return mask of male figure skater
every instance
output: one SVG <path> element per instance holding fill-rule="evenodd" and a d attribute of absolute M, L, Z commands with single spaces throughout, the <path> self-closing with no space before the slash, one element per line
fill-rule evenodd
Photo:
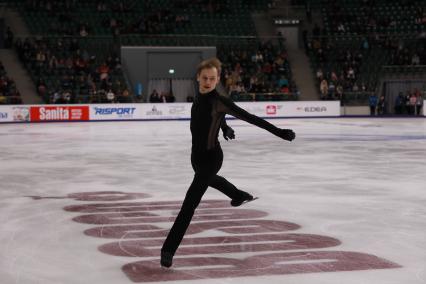
<path fill-rule="evenodd" d="M 187 192 L 179 213 L 161 249 L 161 266 L 170 268 L 175 253 L 189 225 L 195 211 L 209 185 L 230 197 L 232 206 L 239 206 L 245 202 L 253 200 L 253 196 L 248 193 L 238 189 L 223 177 L 217 175 L 222 165 L 223 153 L 218 140 L 219 128 L 222 128 L 225 139 L 235 139 L 234 132 L 225 122 L 225 113 L 233 116 L 262 128 L 285 140 L 292 141 L 295 137 L 295 133 L 289 129 L 281 129 L 258 117 L 240 108 L 229 99 L 218 94 L 215 88 L 219 81 L 221 69 L 221 62 L 216 58 L 210 58 L 200 63 L 197 69 L 197 80 L 200 85 L 192 106 L 190 127 L 192 135 L 192 144 L 191 163 L 195 173 L 193 180 Z"/>

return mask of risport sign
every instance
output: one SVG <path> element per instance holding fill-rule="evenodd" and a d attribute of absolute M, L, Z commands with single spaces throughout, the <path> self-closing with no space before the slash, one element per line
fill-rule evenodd
<path fill-rule="evenodd" d="M 90 109 L 90 120 L 129 120 L 138 119 L 140 116 L 140 104 L 92 104 L 94 105 L 89 105 Z"/>

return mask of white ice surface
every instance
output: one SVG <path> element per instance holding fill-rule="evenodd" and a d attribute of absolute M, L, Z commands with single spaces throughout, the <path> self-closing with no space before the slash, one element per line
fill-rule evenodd
<path fill-rule="evenodd" d="M 225 158 L 221 174 L 239 187 L 261 198 L 245 207 L 268 212 L 270 219 L 292 222 L 301 226 L 297 233 L 325 235 L 340 240 L 343 244 L 326 250 L 352 251 L 371 254 L 399 264 L 402 268 L 392 269 L 284 275 L 181 281 L 175 283 L 230 283 L 343 284 L 426 284 L 426 119 L 360 119 L 305 119 L 271 120 L 275 125 L 296 130 L 297 138 L 293 143 L 285 142 L 263 130 L 237 120 L 228 122 L 236 131 L 237 139 L 231 142 L 221 141 Z M 0 284 L 43 284 L 132 283 L 121 270 L 122 265 L 139 259 L 106 255 L 97 250 L 98 246 L 113 241 L 84 235 L 82 231 L 95 226 L 72 222 L 72 218 L 82 214 L 63 211 L 64 206 L 89 203 L 65 198 L 35 200 L 26 196 L 63 197 L 70 193 L 100 191 L 146 192 L 152 196 L 142 201 L 182 200 L 194 173 L 189 162 L 191 140 L 188 121 L 170 121 L 166 122 L 109 122 L 87 123 L 15 124 L 0 125 Z M 218 192 L 209 188 L 204 199 L 227 199 Z"/>

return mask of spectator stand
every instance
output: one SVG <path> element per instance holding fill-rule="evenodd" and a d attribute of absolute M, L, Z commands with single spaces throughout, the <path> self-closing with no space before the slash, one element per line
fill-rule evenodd
<path fill-rule="evenodd" d="M 8 76 L 6 71 L 1 61 L 0 64 L 0 104 L 22 104 L 22 99 L 20 94 L 16 87 L 16 85 L 13 79 L 9 77 Z"/>
<path fill-rule="evenodd" d="M 121 69 L 121 61 L 119 57 L 118 46 L 114 44 L 111 38 L 43 37 L 17 39 L 15 46 L 20 59 L 25 66 L 36 85 L 37 92 L 46 103 L 87 103 L 132 102 L 133 99 Z M 110 90 L 115 94 L 113 100 L 107 99 L 106 95 Z"/>
<path fill-rule="evenodd" d="M 237 0 L 233 1 L 225 0 L 211 2 L 182 0 L 176 1 L 167 0 L 153 1 L 55 1 L 20 0 L 8 2 L 22 13 L 33 34 L 41 36 L 28 39 L 19 39 L 15 45 L 22 59 L 37 86 L 37 90 L 47 103 L 64 102 L 74 103 L 113 102 L 104 94 L 123 92 L 123 86 L 127 81 L 120 62 L 118 50 L 122 45 L 175 46 L 213 45 L 217 47 L 219 56 L 229 74 L 233 72 L 239 59 L 240 80 L 234 83 L 244 83 L 245 90 L 257 95 L 251 96 L 254 100 L 283 99 L 296 99 L 298 91 L 292 79 L 291 68 L 286 56 L 286 51 L 270 45 L 267 41 L 257 38 L 255 27 L 250 15 L 252 11 L 266 9 L 272 1 L 249 0 L 251 1 Z M 251 84 L 249 78 L 256 74 L 258 83 Z M 262 56 L 261 60 L 251 60 L 254 55 Z M 99 73 L 107 64 L 110 71 Z M 131 94 L 131 101 L 139 100 Z M 132 93 L 131 88 L 127 87 L 126 92 Z M 242 91 L 241 100 L 246 96 Z M 228 85 L 227 92 L 232 87 Z M 234 96 L 238 101 L 240 96 Z M 267 75 L 262 78 L 263 72 Z"/>
<path fill-rule="evenodd" d="M 354 93 L 378 92 L 381 87 L 381 80 L 384 75 L 382 66 L 388 66 L 421 65 L 425 64 L 426 14 L 426 1 L 388 1 L 380 0 L 374 1 L 366 0 L 362 1 L 346 0 L 335 1 L 315 0 L 309 3 L 322 11 L 322 29 L 317 25 L 312 31 L 312 35 L 309 39 L 307 45 L 308 54 L 310 58 L 313 74 L 317 79 L 317 86 L 322 99 L 340 99 L 342 94 L 336 94 L 336 89 L 342 89 L 346 96 L 343 102 L 353 104 L 364 104 L 366 95 L 355 95 Z M 421 68 L 414 68 L 414 72 L 405 73 L 410 69 L 406 67 L 393 67 L 386 69 L 396 76 L 421 74 Z M 353 98 L 357 102 L 349 102 L 348 98 Z M 320 85 L 325 78 L 324 86 Z M 329 88 L 331 81 L 333 86 Z"/>

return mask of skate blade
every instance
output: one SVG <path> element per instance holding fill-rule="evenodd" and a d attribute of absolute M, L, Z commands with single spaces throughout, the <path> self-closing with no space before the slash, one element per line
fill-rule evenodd
<path fill-rule="evenodd" d="M 254 197 L 253 199 L 244 201 L 240 206 L 245 204 L 256 200 L 260 198 L 258 197 Z"/>

